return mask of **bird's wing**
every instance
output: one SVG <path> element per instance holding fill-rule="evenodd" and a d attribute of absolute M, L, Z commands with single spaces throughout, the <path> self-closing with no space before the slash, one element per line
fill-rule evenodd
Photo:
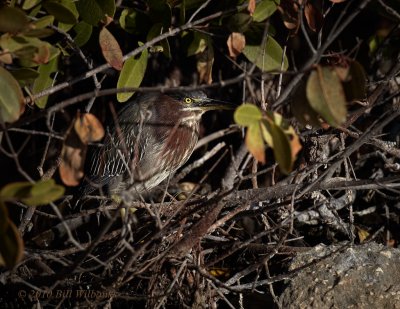
<path fill-rule="evenodd" d="M 148 104 L 141 104 L 142 100 L 146 100 L 146 96 L 141 96 L 137 102 L 133 103 L 129 103 L 118 113 L 118 127 L 111 128 L 110 132 L 105 139 L 102 147 L 98 148 L 90 158 L 89 166 L 89 170 L 87 174 L 88 185 L 84 190 L 87 195 L 98 188 L 109 184 L 115 178 L 131 173 L 132 168 L 131 165 L 132 160 L 136 160 L 140 161 L 143 154 L 140 150 L 142 145 L 137 145 L 137 137 L 140 130 L 139 124 L 143 122 Z M 119 130 L 124 133 L 118 134 L 117 131 Z"/>

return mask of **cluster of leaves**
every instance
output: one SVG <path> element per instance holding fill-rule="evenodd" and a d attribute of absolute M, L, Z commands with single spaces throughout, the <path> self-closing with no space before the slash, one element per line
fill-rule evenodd
<path fill-rule="evenodd" d="M 234 115 L 235 122 L 240 125 L 248 127 L 245 141 L 248 149 L 258 161 L 265 163 L 265 142 L 273 149 L 276 161 L 279 165 L 281 170 L 284 174 L 288 174 L 292 169 L 296 156 L 302 147 L 298 136 L 293 127 L 287 123 L 280 114 L 272 112 L 267 112 L 263 113 L 258 107 L 252 104 L 244 104 L 237 109 Z"/>
<path fill-rule="evenodd" d="M 4 265 L 11 268 L 18 264 L 22 258 L 24 248 L 23 241 L 16 226 L 9 217 L 8 211 L 6 207 L 6 203 L 10 203 L 21 202 L 28 206 L 32 207 L 49 204 L 63 196 L 64 192 L 64 187 L 56 184 L 51 178 L 50 180 L 39 181 L 35 183 L 23 182 L 12 183 L 3 187 L 0 193 L 0 266 Z"/>

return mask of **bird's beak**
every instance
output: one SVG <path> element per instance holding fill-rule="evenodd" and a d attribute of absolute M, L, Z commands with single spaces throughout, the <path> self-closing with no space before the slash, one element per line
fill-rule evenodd
<path fill-rule="evenodd" d="M 202 110 L 206 111 L 213 110 L 232 110 L 236 108 L 237 106 L 229 102 L 216 100 L 207 98 L 207 100 L 202 102 L 200 105 Z"/>

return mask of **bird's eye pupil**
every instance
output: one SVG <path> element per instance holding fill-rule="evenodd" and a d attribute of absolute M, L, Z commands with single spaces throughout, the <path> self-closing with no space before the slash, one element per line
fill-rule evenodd
<path fill-rule="evenodd" d="M 185 103 L 189 103 L 188 104 L 192 102 L 192 99 L 187 97 L 186 99 L 185 97 Z"/>

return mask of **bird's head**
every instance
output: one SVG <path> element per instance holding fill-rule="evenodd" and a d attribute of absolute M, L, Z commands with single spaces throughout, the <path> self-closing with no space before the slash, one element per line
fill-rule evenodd
<path fill-rule="evenodd" d="M 195 112 L 198 113 L 203 113 L 210 110 L 230 109 L 234 109 L 234 105 L 230 103 L 216 100 L 208 98 L 204 92 L 200 91 L 189 91 L 187 92 L 179 92 L 168 94 L 171 97 L 179 102 L 181 106 L 182 110 Z"/>

